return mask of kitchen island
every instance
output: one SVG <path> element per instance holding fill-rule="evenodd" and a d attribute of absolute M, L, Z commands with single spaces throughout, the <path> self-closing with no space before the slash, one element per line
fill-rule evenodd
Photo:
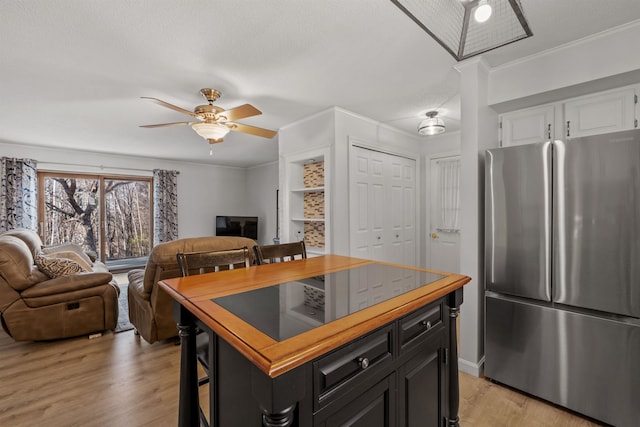
<path fill-rule="evenodd" d="M 470 277 L 335 255 L 328 255 L 306 259 L 162 281 L 159 285 L 176 300 L 176 314 L 182 345 L 179 426 L 199 426 L 196 342 L 196 327 L 208 335 L 207 361 L 209 366 L 211 425 L 223 427 L 278 426 L 335 426 L 339 425 L 388 426 L 420 425 L 425 426 L 458 425 L 458 381 L 455 319 L 462 301 L 462 287 Z"/>

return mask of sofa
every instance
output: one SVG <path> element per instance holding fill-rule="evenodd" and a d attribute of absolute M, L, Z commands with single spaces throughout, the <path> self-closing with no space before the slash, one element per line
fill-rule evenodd
<path fill-rule="evenodd" d="M 235 249 L 245 247 L 249 248 L 250 262 L 254 264 L 253 247 L 257 244 L 254 240 L 244 237 L 222 236 L 186 238 L 158 244 L 153 247 L 144 269 L 129 270 L 128 277 L 129 281 L 128 294 L 129 320 L 135 327 L 138 334 L 149 343 L 168 339 L 178 335 L 178 331 L 173 314 L 173 299 L 158 286 L 158 282 L 165 279 L 181 277 L 176 254 L 181 253 Z"/>
<path fill-rule="evenodd" d="M 79 245 L 69 243 L 45 248 L 38 234 L 32 230 L 17 229 L 0 233 L 0 318 L 3 329 L 16 341 L 32 341 L 51 340 L 84 335 L 115 328 L 118 317 L 118 301 L 119 289 L 105 264 L 88 256 Z"/>

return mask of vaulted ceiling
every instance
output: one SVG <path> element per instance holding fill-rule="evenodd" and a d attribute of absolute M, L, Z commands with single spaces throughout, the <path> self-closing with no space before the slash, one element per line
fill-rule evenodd
<path fill-rule="evenodd" d="M 209 144 L 186 125 L 146 130 L 139 125 L 189 120 L 188 116 L 143 100 L 142 96 L 155 97 L 189 110 L 204 102 L 198 91 L 206 86 L 217 89 L 223 94 L 216 104 L 228 109 L 249 102 L 264 113 L 238 122 L 274 130 L 335 105 L 416 135 L 416 127 L 427 110 L 438 108 L 451 132 L 460 126 L 458 79 L 454 59 L 389 0 L 140 0 L 136 1 L 114 0 L 3 0 L 0 4 L 0 141 L 248 167 L 277 160 L 277 141 L 231 132 L 209 155 Z M 489 65 L 496 66 L 636 20 L 640 19 L 640 0 L 520 0 L 535 36 L 484 54 Z"/>

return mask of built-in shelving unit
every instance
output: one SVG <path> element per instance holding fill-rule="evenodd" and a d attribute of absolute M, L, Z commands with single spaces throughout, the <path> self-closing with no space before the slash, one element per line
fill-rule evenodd
<path fill-rule="evenodd" d="M 329 200 L 325 179 L 327 172 L 328 149 L 323 149 L 287 157 L 285 161 L 285 178 L 287 186 L 284 199 L 285 210 L 284 214 L 283 235 L 288 241 L 298 241 L 304 239 L 309 256 L 328 253 L 328 230 L 329 222 L 327 216 Z"/>

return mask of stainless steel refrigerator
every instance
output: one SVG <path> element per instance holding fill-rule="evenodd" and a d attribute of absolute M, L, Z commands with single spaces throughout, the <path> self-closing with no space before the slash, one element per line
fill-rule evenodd
<path fill-rule="evenodd" d="M 617 426 L 640 426 L 640 129 L 603 135 L 486 150 L 485 188 L 485 373 L 487 377 L 601 421 Z"/>

